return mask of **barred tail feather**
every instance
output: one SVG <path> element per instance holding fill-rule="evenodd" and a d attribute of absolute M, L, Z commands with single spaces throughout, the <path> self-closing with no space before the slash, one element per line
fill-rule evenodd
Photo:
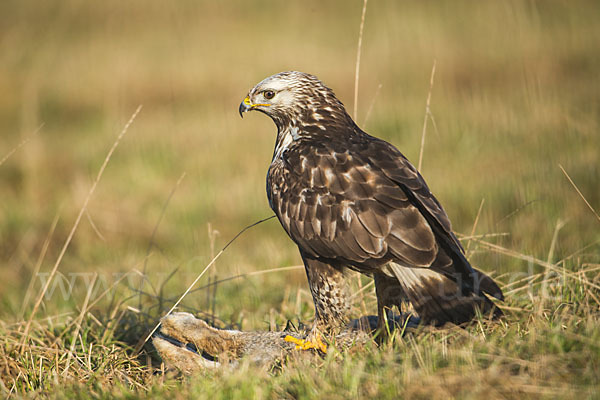
<path fill-rule="evenodd" d="M 502 292 L 490 277 L 476 270 L 474 278 L 479 279 L 481 291 L 464 293 L 464 287 L 460 286 L 460 281 L 455 281 L 444 275 L 427 268 L 409 268 L 390 262 L 385 271 L 388 275 L 395 276 L 405 292 L 409 300 L 424 323 L 440 326 L 448 322 L 456 324 L 461 324 L 472 320 L 478 311 L 484 314 L 492 312 L 494 318 L 499 317 L 503 314 L 484 293 L 487 293 L 498 298 L 502 298 Z"/>

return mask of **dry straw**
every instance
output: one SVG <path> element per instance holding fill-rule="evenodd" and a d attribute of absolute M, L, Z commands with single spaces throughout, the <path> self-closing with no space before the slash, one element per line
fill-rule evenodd
<path fill-rule="evenodd" d="M 577 186 L 570 177 L 564 168 L 559 163 L 559 167 L 563 173 L 569 181 L 574 188 L 578 194 L 580 196 L 587 206 L 589 208 L 599 221 L 600 221 L 600 217 L 598 214 L 590 204 L 585 197 L 581 192 Z"/>
<path fill-rule="evenodd" d="M 434 59 L 430 80 L 430 85 L 426 103 L 426 107 L 423 126 L 421 142 L 418 164 L 417 170 L 421 171 L 423 157 L 424 151 L 425 139 L 427 126 L 427 122 L 428 118 L 433 116 L 430 110 L 431 95 L 433 87 L 437 61 Z"/>
<path fill-rule="evenodd" d="M 33 136 L 37 135 L 42 128 L 44 124 L 41 124 L 36 130 L 33 135 L 32 137 L 29 137 L 23 140 L 14 148 L 10 151 L 1 159 L 0 160 L 0 166 L 17 151 L 31 140 Z"/>
<path fill-rule="evenodd" d="M 356 65 L 355 70 L 355 77 L 354 100 L 354 104 L 353 115 L 355 120 L 357 120 L 358 100 L 358 91 L 359 81 L 360 63 L 361 53 L 363 32 L 366 12 L 368 0 L 364 0 L 363 4 L 359 34 L 357 49 Z"/>

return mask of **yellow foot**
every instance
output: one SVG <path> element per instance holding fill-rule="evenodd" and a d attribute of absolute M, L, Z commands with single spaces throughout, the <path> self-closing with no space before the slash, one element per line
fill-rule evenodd
<path fill-rule="evenodd" d="M 317 349 L 324 353 L 327 353 L 327 345 L 321 340 L 320 336 L 315 336 L 317 337 L 313 341 L 301 339 L 288 335 L 283 339 L 287 342 L 290 342 L 296 344 L 295 349 L 300 350 Z"/>

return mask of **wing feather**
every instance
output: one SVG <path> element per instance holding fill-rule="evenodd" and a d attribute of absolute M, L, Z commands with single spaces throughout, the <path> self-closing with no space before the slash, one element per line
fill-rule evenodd
<path fill-rule="evenodd" d="M 283 161 L 272 165 L 269 174 L 269 185 L 279 185 L 270 189 L 270 202 L 286 231 L 302 250 L 317 258 L 330 259 L 368 273 L 374 268 L 382 268 L 387 262 L 395 260 L 406 266 L 431 269 L 432 273 L 458 280 L 466 278 L 461 287 L 469 292 L 479 292 L 467 283 L 473 280 L 474 271 L 464 257 L 462 246 L 452 232 L 450 222 L 442 207 L 429 190 L 421 175 L 399 151 L 389 144 L 369 136 L 366 143 L 338 142 L 318 142 L 319 151 L 312 151 L 306 143 L 296 151 L 288 150 Z M 485 276 L 479 286 L 486 292 L 502 293 L 492 281 Z"/>
<path fill-rule="evenodd" d="M 363 211 L 360 211 L 357 216 L 360 221 L 369 234 L 377 238 L 384 238 L 389 234 L 390 230 L 390 224 L 384 213 L 380 214 L 376 212 L 376 210 L 368 208 Z M 373 208 L 377 206 L 375 202 L 368 202 L 373 204 Z"/>
<path fill-rule="evenodd" d="M 296 243 L 303 243 L 312 250 L 320 248 L 318 256 L 348 261 L 352 263 L 363 262 L 368 259 L 383 260 L 387 257 L 402 257 L 402 261 L 419 266 L 429 266 L 435 257 L 437 250 L 431 229 L 418 209 L 411 204 L 402 189 L 376 168 L 356 157 L 344 152 L 314 153 L 298 154 L 296 159 L 288 162 L 296 167 L 290 175 L 281 180 L 287 185 L 276 200 L 275 211 L 279 214 L 287 214 L 288 218 L 280 218 L 285 229 Z M 292 185 L 288 183 L 293 180 L 299 181 Z M 311 244 L 318 240 L 319 245 Z"/>

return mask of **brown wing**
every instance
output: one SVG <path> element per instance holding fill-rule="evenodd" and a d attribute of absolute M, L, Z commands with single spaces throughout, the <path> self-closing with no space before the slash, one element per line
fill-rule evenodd
<path fill-rule="evenodd" d="M 406 158 L 402 153 L 393 146 L 386 142 L 376 138 L 372 138 L 370 145 L 370 150 L 367 157 L 369 162 L 376 166 L 379 170 L 395 183 L 399 185 L 411 198 L 413 204 L 417 205 L 430 222 L 435 222 L 440 229 L 437 233 L 445 237 L 462 252 L 464 250 L 461 244 L 452 231 L 450 220 L 439 202 L 430 191 L 425 181 L 418 171 Z"/>
<path fill-rule="evenodd" d="M 367 270 L 386 261 L 396 258 L 409 265 L 427 267 L 436 259 L 438 248 L 433 231 L 417 207 L 412 204 L 405 192 L 379 169 L 354 152 L 337 150 L 329 143 L 321 142 L 310 146 L 298 146 L 299 152 L 290 151 L 280 167 L 276 165 L 270 170 L 271 204 L 288 234 L 307 254 L 317 257 L 339 260 Z"/>
<path fill-rule="evenodd" d="M 472 281 L 474 272 L 462 254 L 462 247 L 452 232 L 448 217 L 417 171 L 400 152 L 387 142 L 362 134 L 340 141 L 335 139 L 315 141 L 311 143 L 298 143 L 287 152 L 282 159 L 274 163 L 270 169 L 268 186 L 270 203 L 288 234 L 308 256 L 333 260 L 350 265 L 362 272 L 373 272 L 389 261 L 394 261 L 409 267 L 429 267 L 456 280 L 464 276 L 467 291 L 472 291 L 468 282 Z"/>

